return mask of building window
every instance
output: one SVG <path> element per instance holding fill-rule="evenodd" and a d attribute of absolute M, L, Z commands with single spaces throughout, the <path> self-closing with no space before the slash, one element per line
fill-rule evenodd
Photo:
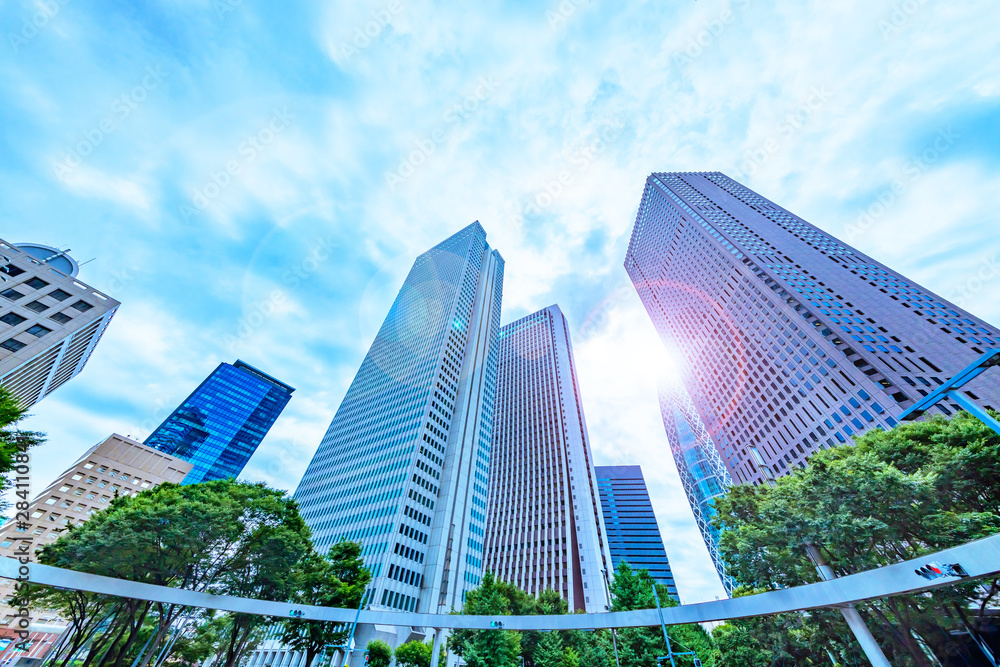
<path fill-rule="evenodd" d="M 48 296 L 59 301 L 63 301 L 71 296 L 69 293 L 61 289 L 56 289 L 51 292 L 46 296 Z"/>
<path fill-rule="evenodd" d="M 65 324 L 73 319 L 64 313 L 57 313 L 50 316 L 50 320 L 51 319 L 61 324 Z"/>
<path fill-rule="evenodd" d="M 93 308 L 92 305 L 82 300 L 80 300 L 75 303 L 71 306 L 81 312 L 85 312 Z"/>
<path fill-rule="evenodd" d="M 49 283 L 37 277 L 33 277 L 23 283 L 34 289 L 40 289 L 48 285 Z"/>
<path fill-rule="evenodd" d="M 27 320 L 24 317 L 12 312 L 3 315 L 0 319 L 3 323 L 13 326 L 20 324 Z"/>
<path fill-rule="evenodd" d="M 25 307 L 37 313 L 41 313 L 48 309 L 48 306 L 36 300 L 25 305 Z"/>
<path fill-rule="evenodd" d="M 0 296 L 1 296 L 9 300 L 14 301 L 23 297 L 24 297 L 24 294 L 16 290 L 11 288 L 0 292 Z"/>
<path fill-rule="evenodd" d="M 37 324 L 27 329 L 27 333 L 28 333 L 37 337 L 41 337 L 51 332 L 51 329 Z"/>
<path fill-rule="evenodd" d="M 0 344 L 0 348 L 8 350 L 12 352 L 16 352 L 25 347 L 27 345 L 13 338 L 7 340 Z"/>
<path fill-rule="evenodd" d="M 45 504 L 50 505 L 54 505 L 57 501 L 58 503 L 58 498 L 56 497 L 51 497 L 45 501 Z"/>
<path fill-rule="evenodd" d="M 19 267 L 13 264 L 9 264 L 1 268 L 0 267 L 0 272 L 4 273 L 12 277 L 15 277 L 24 273 L 25 271 Z"/>

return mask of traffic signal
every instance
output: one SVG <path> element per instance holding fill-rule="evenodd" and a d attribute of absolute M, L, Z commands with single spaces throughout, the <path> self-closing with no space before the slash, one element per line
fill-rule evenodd
<path fill-rule="evenodd" d="M 693 659 L 693 663 L 694 667 L 702 667 L 702 664 L 699 658 L 695 657 Z"/>
<path fill-rule="evenodd" d="M 495 620 L 490 622 L 490 626 L 491 628 L 502 629 L 503 625 L 501 621 Z"/>
<path fill-rule="evenodd" d="M 304 612 L 300 610 L 296 610 L 292 609 L 294 610 L 290 610 L 290 616 L 295 618 L 299 618 L 303 617 L 304 613 Z"/>
<path fill-rule="evenodd" d="M 915 570 L 915 573 L 928 580 L 933 580 L 945 576 L 941 568 L 935 563 L 929 563 Z"/>
<path fill-rule="evenodd" d="M 943 564 L 936 562 L 931 562 L 915 570 L 915 573 L 928 580 L 932 580 L 948 576 L 952 576 L 966 579 L 969 575 L 959 563 L 949 564 Z"/>

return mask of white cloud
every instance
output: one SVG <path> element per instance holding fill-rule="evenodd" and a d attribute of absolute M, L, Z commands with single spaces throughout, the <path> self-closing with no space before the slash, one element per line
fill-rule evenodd
<path fill-rule="evenodd" d="M 744 183 L 823 228 L 842 235 L 949 120 L 996 97 L 1000 63 L 988 25 L 1000 21 L 1000 7 L 984 0 L 958 6 L 927 3 L 884 36 L 878 22 L 891 18 L 891 3 L 769 5 L 741 0 L 724 3 L 584 3 L 553 28 L 545 15 L 560 3 L 523 7 L 399 0 L 398 12 L 378 0 L 275 7 L 242 3 L 220 16 L 209 2 L 173 2 L 170 15 L 106 15 L 72 4 L 60 14 L 58 40 L 41 35 L 3 66 L 0 88 L 9 104 L 11 149 L 0 157 L 6 235 L 71 245 L 79 256 L 100 256 L 81 275 L 126 303 L 85 373 L 37 407 L 33 424 L 52 433 L 52 457 L 38 475 L 61 472 L 66 457 L 116 430 L 138 429 L 162 403 L 180 401 L 217 362 L 239 356 L 297 387 L 293 400 L 248 467 L 246 476 L 292 487 L 316 445 L 415 255 L 477 218 L 507 261 L 503 320 L 558 302 L 572 322 L 586 410 L 598 463 L 643 461 L 653 452 L 667 464 L 648 466 L 646 476 L 684 599 L 711 599 L 720 590 L 669 459 L 648 361 L 658 343 L 621 266 L 645 175 L 654 170 L 747 170 Z M 855 243 L 875 257 L 943 294 L 971 290 L 968 307 L 987 320 L 1000 321 L 994 281 L 967 288 L 1000 248 L 994 232 L 1000 179 L 996 157 L 973 157 L 971 136 L 935 162 Z M 136 85 L 136 73 L 150 63 L 162 63 L 168 77 L 66 184 L 51 178 L 51 158 L 107 112 L 109 101 Z M 241 161 L 240 144 L 286 105 L 295 118 L 199 215 L 184 217 L 178 211 L 231 160 Z M 328 234 L 336 238 L 336 252 L 298 281 L 286 279 Z M 365 47 L 346 57 L 341 47 L 384 10 L 392 15 Z M 277 289 L 286 297 L 233 345 L 230 338 Z M 394 188 L 385 179 L 406 162 L 421 162 Z M 623 127 L 582 158 L 602 130 L 617 122 Z M 749 161 L 771 139 L 777 148 Z M 1 8 L 16 25 L 21 9 Z M 430 140 L 433 152 L 411 159 Z"/>

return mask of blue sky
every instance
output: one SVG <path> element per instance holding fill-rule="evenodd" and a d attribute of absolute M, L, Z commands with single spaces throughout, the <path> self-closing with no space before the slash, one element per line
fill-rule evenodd
<path fill-rule="evenodd" d="M 642 463 L 684 601 L 711 599 L 722 593 L 679 486 L 658 415 L 655 386 L 659 342 L 621 266 L 645 177 L 653 170 L 720 170 L 993 323 L 1000 322 L 1000 133 L 1000 60 L 995 32 L 1000 10 L 995 2 L 900 1 L 767 3 L 756 0 L 643 2 L 433 3 L 420 0 L 265 3 L 255 0 L 170 0 L 134 3 L 0 0 L 0 238 L 69 247 L 83 266 L 80 277 L 124 303 L 84 373 L 37 406 L 29 424 L 50 434 L 34 463 L 38 489 L 84 450 L 114 431 L 142 438 L 219 362 L 241 358 L 298 388 L 293 399 L 246 469 L 245 477 L 294 488 L 415 255 L 477 218 L 506 260 L 504 322 L 557 302 L 572 323 L 581 385 L 597 463 Z"/>

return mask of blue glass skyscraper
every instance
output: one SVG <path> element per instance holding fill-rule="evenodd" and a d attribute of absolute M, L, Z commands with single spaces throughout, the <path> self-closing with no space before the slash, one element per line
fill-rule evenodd
<path fill-rule="evenodd" d="M 710 523 L 715 514 L 714 499 L 724 494 L 733 483 L 714 442 L 697 412 L 689 395 L 679 383 L 662 380 L 659 389 L 659 398 L 663 422 L 670 446 L 685 493 L 716 570 L 728 595 L 732 596 L 735 585 L 727 570 L 719 550 L 719 531 Z"/>
<path fill-rule="evenodd" d="M 635 570 L 646 569 L 657 582 L 666 586 L 672 597 L 679 600 L 674 579 L 640 466 L 595 466 L 595 470 L 604 518 L 607 539 L 614 569 L 624 560 Z"/>
<path fill-rule="evenodd" d="M 362 542 L 364 558 L 374 575 L 370 596 L 374 608 L 436 613 L 462 608 L 465 592 L 478 586 L 483 568 L 492 425 L 496 387 L 498 343 L 504 259 L 488 245 L 484 229 L 477 221 L 417 257 L 294 494 L 321 552 L 343 538 Z M 354 639 L 359 647 L 378 636 L 394 644 L 409 638 L 409 629 L 389 636 L 382 626 L 359 626 Z M 359 664 L 363 656 L 355 652 L 351 661 Z"/>
<path fill-rule="evenodd" d="M 235 364 L 221 363 L 181 405 L 145 440 L 144 444 L 192 463 L 194 467 L 184 480 L 183 485 L 238 476 L 290 399 L 293 388 L 239 360 Z"/>

